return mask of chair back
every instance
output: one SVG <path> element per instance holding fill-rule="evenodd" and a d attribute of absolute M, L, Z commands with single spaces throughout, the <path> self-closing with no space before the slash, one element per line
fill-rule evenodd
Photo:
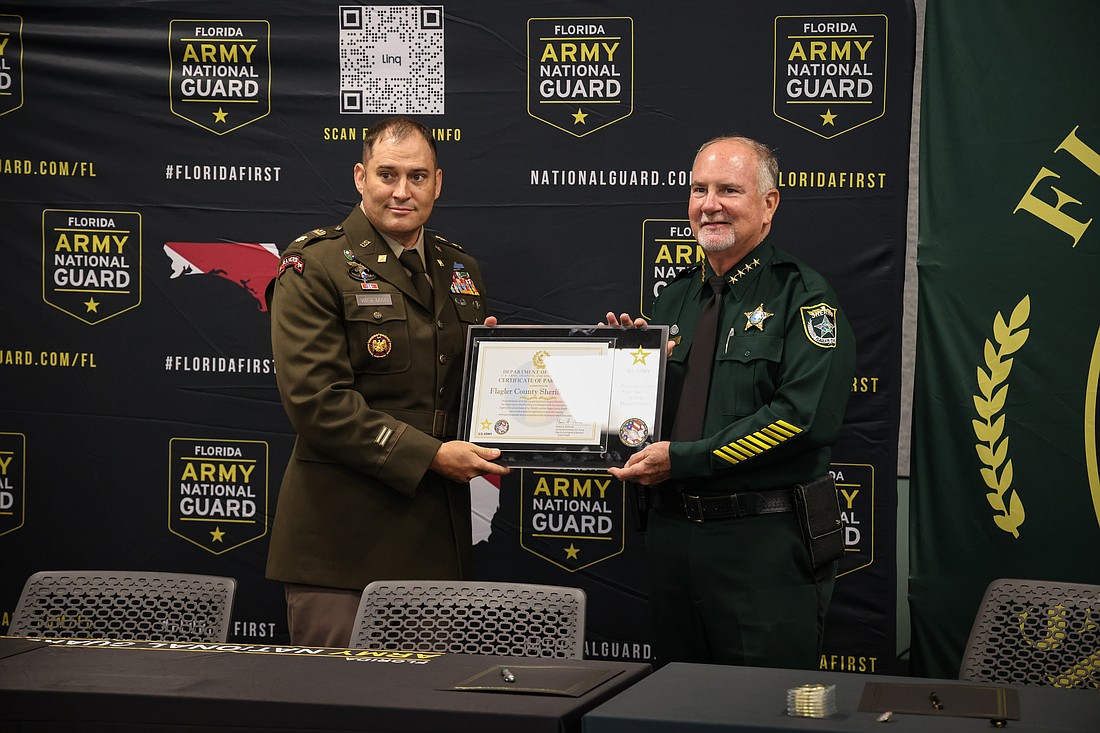
<path fill-rule="evenodd" d="M 519 583 L 475 581 L 408 581 L 388 580 L 371 582 L 363 592 L 350 644 L 350 648 L 573 659 L 582 659 L 585 628 L 586 596 L 581 588 Z"/>
<path fill-rule="evenodd" d="M 64 638 L 212 642 L 224 642 L 228 637 L 236 580 L 228 577 L 176 573 L 116 571 L 42 571 L 34 574 L 27 580 L 12 618 L 8 634 L 14 636 Z"/>
<path fill-rule="evenodd" d="M 1096 688 L 1100 676 L 1096 673 L 1100 665 L 1100 585 L 1081 584 L 1039 580 L 997 579 L 987 587 L 973 625 L 960 668 L 960 679 L 997 683 Z"/>

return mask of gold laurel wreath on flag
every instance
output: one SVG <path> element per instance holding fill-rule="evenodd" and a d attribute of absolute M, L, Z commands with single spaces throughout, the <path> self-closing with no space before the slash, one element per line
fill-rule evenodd
<path fill-rule="evenodd" d="M 985 369 L 977 366 L 977 383 L 980 394 L 973 397 L 976 411 L 982 419 L 972 421 L 974 433 L 979 442 L 975 447 L 980 460 L 984 465 L 980 472 L 985 484 L 992 490 L 985 496 L 995 511 L 994 521 L 1001 530 L 1019 538 L 1019 528 L 1025 519 L 1025 510 L 1018 494 L 1011 487 L 1013 479 L 1012 461 L 1008 457 L 1009 436 L 1004 435 L 1006 417 L 1001 412 L 1006 402 L 1009 386 L 1007 382 L 1013 361 L 1009 356 L 1019 350 L 1028 339 L 1029 329 L 1022 329 L 1030 314 L 1030 298 L 1026 295 L 1015 307 L 1006 325 L 1001 312 L 997 312 L 993 325 L 993 334 L 997 347 L 987 338 L 984 347 Z"/>

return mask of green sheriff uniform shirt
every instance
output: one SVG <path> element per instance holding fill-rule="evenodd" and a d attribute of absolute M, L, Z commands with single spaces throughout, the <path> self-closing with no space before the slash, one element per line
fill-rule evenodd
<path fill-rule="evenodd" d="M 855 347 L 854 335 L 830 285 L 808 266 L 764 241 L 726 274 L 730 286 L 725 294 L 707 403 L 702 440 L 671 443 L 670 456 L 672 481 L 690 484 L 691 491 L 721 493 L 782 488 L 827 473 L 832 445 L 838 436 L 854 373 Z M 714 273 L 707 262 L 683 272 L 662 290 L 655 302 L 653 323 L 670 325 L 670 338 L 677 342 L 668 363 L 664 409 L 666 437 L 671 431 L 696 323 L 710 289 L 703 281 Z"/>
<path fill-rule="evenodd" d="M 467 328 L 486 319 L 484 288 L 477 262 L 460 248 L 428 233 L 424 239 L 425 266 L 433 282 L 434 308 L 426 308 L 397 258 L 357 205 L 342 225 L 312 231 L 298 238 L 283 254 L 272 303 L 272 341 L 280 396 L 298 437 L 282 481 L 265 575 L 272 580 L 358 590 L 374 579 L 468 577 L 471 563 L 469 484 L 451 483 L 428 468 L 442 442 L 456 437 Z"/>

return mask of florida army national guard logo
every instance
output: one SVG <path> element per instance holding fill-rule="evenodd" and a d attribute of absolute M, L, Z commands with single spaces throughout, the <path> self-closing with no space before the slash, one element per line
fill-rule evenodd
<path fill-rule="evenodd" d="M 138 212 L 47 209 L 43 211 L 42 226 L 43 248 L 43 299 L 52 306 L 90 325 L 94 325 L 138 306 L 141 302 L 142 264 L 142 219 Z"/>
<path fill-rule="evenodd" d="M 888 18 L 884 15 L 849 15 L 837 16 L 815 15 L 811 16 L 780 16 L 775 19 L 775 42 L 773 109 L 774 115 L 827 140 L 884 116 L 886 89 Z"/>
<path fill-rule="evenodd" d="M 583 137 L 628 117 L 633 109 L 633 20 L 628 17 L 592 17 L 588 18 L 533 18 L 528 20 L 528 114 L 533 117 L 577 137 Z"/>
<path fill-rule="evenodd" d="M 0 14 L 0 116 L 18 109 L 23 105 L 22 40 L 22 18 L 16 15 Z"/>
<path fill-rule="evenodd" d="M 524 469 L 521 473 L 520 487 L 521 497 L 521 548 L 569 572 L 585 568 L 622 553 L 624 549 L 625 484 L 602 472 L 556 472 Z"/>
<path fill-rule="evenodd" d="M 804 306 L 800 308 L 803 325 L 807 338 L 814 344 L 823 348 L 835 348 L 837 341 L 837 309 L 826 304 L 820 303 L 812 306 Z"/>
<path fill-rule="evenodd" d="M 645 219 L 642 226 L 641 271 L 639 314 L 644 318 L 651 318 L 648 310 L 663 287 L 673 280 L 681 271 L 704 260 L 704 250 L 697 244 L 688 219 Z"/>
<path fill-rule="evenodd" d="M 831 463 L 829 470 L 834 477 L 843 525 L 844 553 L 840 559 L 837 572 L 839 577 L 870 567 L 874 562 L 875 539 L 874 513 L 875 509 L 875 477 L 874 466 L 870 464 L 840 463 Z"/>
<path fill-rule="evenodd" d="M 0 432 L 0 537 L 21 528 L 25 520 L 25 471 L 26 437 L 20 433 Z"/>
<path fill-rule="evenodd" d="M 174 438 L 170 442 L 169 471 L 169 528 L 172 533 L 214 554 L 222 554 L 266 535 L 268 526 L 268 444 L 262 441 Z"/>
<path fill-rule="evenodd" d="M 169 50 L 171 63 L 170 76 L 171 111 L 176 115 L 218 135 L 223 135 L 267 116 L 271 112 L 270 98 L 271 76 L 269 22 L 262 20 L 172 20 L 170 24 Z"/>

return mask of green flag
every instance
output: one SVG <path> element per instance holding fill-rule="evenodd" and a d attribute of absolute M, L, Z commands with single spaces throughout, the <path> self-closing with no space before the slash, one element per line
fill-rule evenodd
<path fill-rule="evenodd" d="M 1097 468 L 1097 392 L 1100 381 L 1100 74 L 1100 9 L 1093 0 L 1012 1 L 996 0 L 928 0 L 921 111 L 920 175 L 919 301 L 912 460 L 910 605 L 913 625 L 912 671 L 921 676 L 954 677 L 982 592 L 991 579 L 1009 577 L 1100 583 L 1100 475 Z"/>

